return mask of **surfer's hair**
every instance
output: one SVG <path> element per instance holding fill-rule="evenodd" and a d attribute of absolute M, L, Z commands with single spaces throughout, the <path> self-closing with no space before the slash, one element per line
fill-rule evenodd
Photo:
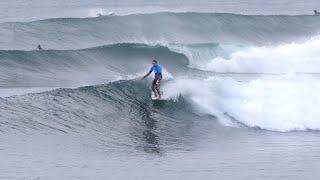
<path fill-rule="evenodd" d="M 158 61 L 154 59 L 154 60 L 151 61 L 157 63 L 158 63 Z"/>

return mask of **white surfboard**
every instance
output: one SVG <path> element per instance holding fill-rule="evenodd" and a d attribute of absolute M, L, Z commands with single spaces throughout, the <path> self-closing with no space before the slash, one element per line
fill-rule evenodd
<path fill-rule="evenodd" d="M 151 99 L 154 101 L 163 101 L 166 100 L 162 98 L 160 99 L 156 98 L 153 94 L 152 92 L 151 97 Z M 162 95 L 163 95 L 162 91 L 161 94 Z"/>
<path fill-rule="evenodd" d="M 159 99 L 152 96 L 151 99 L 154 101 L 165 101 L 165 99 L 161 99 L 163 98 Z"/>

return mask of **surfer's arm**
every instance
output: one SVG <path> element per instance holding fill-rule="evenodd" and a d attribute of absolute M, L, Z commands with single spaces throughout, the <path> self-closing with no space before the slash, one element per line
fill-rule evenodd
<path fill-rule="evenodd" d="M 142 77 L 142 79 L 144 79 L 149 76 L 152 72 L 152 70 L 150 70 L 147 74 Z"/>

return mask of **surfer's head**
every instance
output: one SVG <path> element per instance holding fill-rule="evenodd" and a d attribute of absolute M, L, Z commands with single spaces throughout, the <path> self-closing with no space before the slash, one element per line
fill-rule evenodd
<path fill-rule="evenodd" d="M 158 64 L 158 61 L 154 59 L 153 61 L 152 59 L 152 63 L 153 65 Z"/>

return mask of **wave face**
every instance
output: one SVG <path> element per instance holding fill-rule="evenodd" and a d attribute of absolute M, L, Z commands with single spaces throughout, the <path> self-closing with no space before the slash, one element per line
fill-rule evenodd
<path fill-rule="evenodd" d="M 110 148 L 119 148 L 134 147 L 148 151 L 158 151 L 159 142 L 161 139 L 161 146 L 164 147 L 183 143 L 185 135 L 193 122 L 200 117 L 190 111 L 186 102 L 181 98 L 177 101 L 167 101 L 166 104 L 154 104 L 150 98 L 149 84 L 140 81 L 132 80 L 123 80 L 102 85 L 88 86 L 74 89 L 64 88 L 54 90 L 35 94 L 30 94 L 0 99 L 1 110 L 0 123 L 0 133 L 6 133 L 19 132 L 26 133 L 43 132 L 53 134 L 66 134 L 89 133 Z M 183 122 L 181 120 L 181 115 L 185 116 Z"/>
<path fill-rule="evenodd" d="M 213 42 L 233 44 L 271 44 L 302 40 L 315 35 L 319 32 L 320 24 L 318 17 L 312 16 L 294 16 L 274 15 L 266 16 L 248 15 L 205 13 L 156 13 L 154 14 L 140 14 L 121 16 L 105 16 L 93 18 L 72 18 L 50 19 L 38 21 L 22 23 L 15 22 L 11 23 L 2 23 L 0 26 L 0 49 L 33 49 L 39 44 L 48 49 L 79 49 L 118 43 L 144 43 L 148 44 L 163 43 L 161 44 L 176 43 L 184 44 L 191 43 L 213 43 Z"/>
<path fill-rule="evenodd" d="M 168 48 L 159 46 L 151 46 L 140 44 L 114 44 L 116 45 L 105 46 L 87 49 L 79 50 L 57 51 L 59 50 L 35 51 L 0 51 L 0 64 L 1 68 L 0 77 L 0 86 L 8 88 L 13 87 L 58 87 L 81 86 L 91 84 L 97 84 L 115 80 L 133 78 L 146 72 L 151 65 L 150 63 L 152 59 L 161 59 L 161 63 L 165 66 L 165 71 L 167 70 L 173 74 L 183 74 L 187 69 L 188 60 L 184 55 L 170 51 Z"/>

